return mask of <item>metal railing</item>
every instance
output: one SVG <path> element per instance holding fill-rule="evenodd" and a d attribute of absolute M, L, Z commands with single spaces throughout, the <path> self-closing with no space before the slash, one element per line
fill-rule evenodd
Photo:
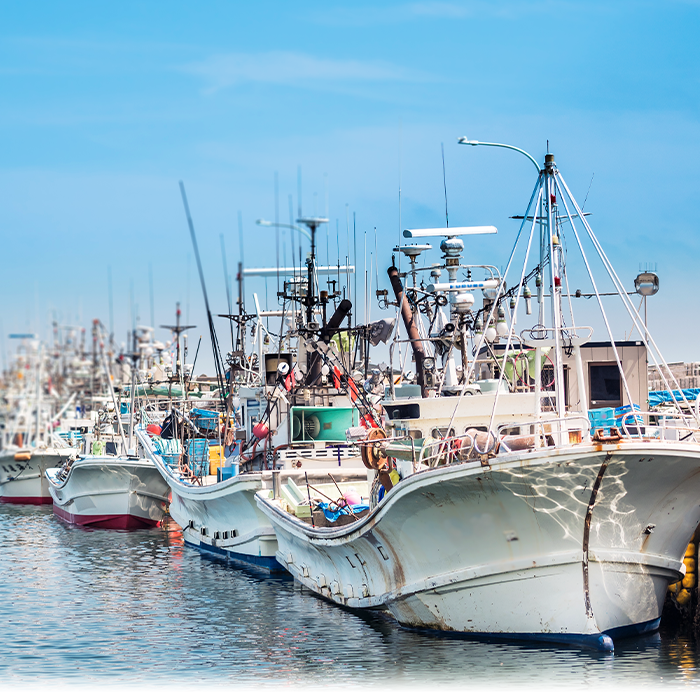
<path fill-rule="evenodd" d="M 622 429 L 625 438 L 643 440 L 653 439 L 682 442 L 692 437 L 692 442 L 700 442 L 699 436 L 700 432 L 700 421 L 694 415 L 697 425 L 693 426 L 686 423 L 681 425 L 668 425 L 669 420 L 682 422 L 683 416 L 640 411 L 629 411 L 620 418 L 621 425 L 617 427 Z M 628 418 L 633 416 L 648 416 L 656 419 L 656 424 L 646 424 L 636 421 L 628 422 Z M 675 430 L 679 436 L 684 433 L 683 437 L 679 437 L 675 440 L 671 440 L 663 435 L 664 431 Z M 635 434 L 629 431 L 629 427 L 636 428 Z"/>

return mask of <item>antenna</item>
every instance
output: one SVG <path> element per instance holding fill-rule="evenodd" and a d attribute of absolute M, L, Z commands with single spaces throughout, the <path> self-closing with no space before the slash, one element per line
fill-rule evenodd
<path fill-rule="evenodd" d="M 589 187 L 582 205 L 581 208 L 582 211 L 585 211 L 585 207 L 588 196 L 589 195 L 593 180 L 595 173 L 593 173 L 589 185 Z"/>
<path fill-rule="evenodd" d="M 112 277 L 111 266 L 108 266 L 108 289 L 109 311 L 110 337 L 110 342 L 113 338 L 114 331 L 113 326 L 113 298 Z"/>
<path fill-rule="evenodd" d="M 302 172 L 301 165 L 299 165 L 298 168 L 297 178 L 298 180 L 298 218 L 302 218 Z"/>
<path fill-rule="evenodd" d="M 153 275 L 152 264 L 153 263 L 149 262 L 149 285 L 150 307 L 150 311 L 151 327 L 155 329 L 154 314 L 154 302 L 153 279 Z"/>
<path fill-rule="evenodd" d="M 447 201 L 446 182 L 445 164 L 444 149 L 444 143 L 441 143 L 442 158 L 443 180 L 444 189 L 445 205 L 446 223 L 446 227 L 449 228 L 448 207 Z"/>
<path fill-rule="evenodd" d="M 399 240 L 398 245 L 401 246 L 402 220 L 402 202 L 401 198 L 402 192 L 402 121 L 400 117 L 399 122 L 399 152 L 398 156 L 399 176 L 398 201 L 399 213 Z M 400 259 L 399 261 L 399 273 L 400 271 Z"/>
<path fill-rule="evenodd" d="M 291 252 L 292 262 L 293 276 L 296 277 L 296 270 L 295 243 L 295 238 L 294 233 L 295 229 L 294 225 L 293 206 L 293 197 L 290 193 L 289 198 L 289 221 L 291 233 Z"/>
<path fill-rule="evenodd" d="M 278 172 L 275 171 L 274 176 L 274 187 L 275 209 L 275 229 L 276 251 L 276 263 L 278 270 L 280 266 L 279 243 L 279 200 Z M 279 294 L 280 288 L 279 272 L 277 275 L 277 291 Z"/>
<path fill-rule="evenodd" d="M 230 279 L 227 268 L 227 261 L 226 256 L 224 234 L 220 233 L 220 241 L 222 256 L 223 268 L 225 280 L 226 293 L 229 315 L 232 315 L 232 304 L 230 284 Z M 230 327 L 232 347 L 234 343 L 233 328 L 233 322 L 230 318 Z M 196 362 L 196 355 L 195 360 Z"/>
<path fill-rule="evenodd" d="M 239 234 L 240 256 L 240 265 L 242 270 L 244 263 L 244 250 L 243 227 L 242 213 L 239 209 L 238 214 L 238 230 Z M 243 281 L 241 279 L 240 294 L 241 300 L 244 304 L 245 295 Z"/>

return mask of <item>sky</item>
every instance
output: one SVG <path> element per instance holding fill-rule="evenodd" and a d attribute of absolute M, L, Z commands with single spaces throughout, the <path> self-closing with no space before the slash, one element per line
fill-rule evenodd
<path fill-rule="evenodd" d="M 8 2 L 0 4 L 0 327 L 4 363 L 15 347 L 6 335 L 30 331 L 49 338 L 50 322 L 88 326 L 97 317 L 123 342 L 132 323 L 170 324 L 178 301 L 191 330 L 190 346 L 203 334 L 200 370 L 212 370 L 202 295 L 178 183 L 185 183 L 213 314 L 227 312 L 221 235 L 230 276 L 243 255 L 245 267 L 276 265 L 275 230 L 256 226 L 256 219 L 289 221 L 290 200 L 296 218 L 300 171 L 302 214 L 327 216 L 331 222 L 318 236 L 322 264 L 353 253 L 353 218 L 359 268 L 373 270 L 372 288 L 387 286 L 386 271 L 402 228 L 445 225 L 445 189 L 450 225 L 496 225 L 499 235 L 468 239 L 464 258 L 503 267 L 519 225 L 508 217 L 525 210 L 537 175 L 531 162 L 511 150 L 458 146 L 458 137 L 514 144 L 542 161 L 548 145 L 569 187 L 592 214 L 589 220 L 622 280 L 631 288 L 641 265 L 655 264 L 661 281 L 659 294 L 648 301 L 649 326 L 667 361 L 700 361 L 700 331 L 694 304 L 700 247 L 696 212 L 700 189 L 700 54 L 697 49 L 700 3 L 693 0 L 586 2 L 560 0 L 449 2 L 166 2 Z M 274 305 L 277 281 L 247 283 L 247 290 Z M 632 324 L 612 312 L 616 338 L 628 338 Z M 280 262 L 291 256 L 289 232 L 281 232 Z M 613 285 L 601 277 L 599 286 L 609 292 Z M 388 315 L 373 306 L 371 319 Z M 226 327 L 218 325 L 225 353 Z M 570 274 L 582 271 L 572 259 Z M 585 278 L 576 287 L 591 291 Z M 113 313 L 108 299 L 112 277 Z M 606 340 L 604 328 L 593 339 Z"/>

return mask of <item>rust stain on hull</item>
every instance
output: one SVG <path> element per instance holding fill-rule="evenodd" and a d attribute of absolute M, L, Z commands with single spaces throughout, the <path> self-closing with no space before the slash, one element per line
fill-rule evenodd
<path fill-rule="evenodd" d="M 590 531 L 593 509 L 595 505 L 600 486 L 612 456 L 612 452 L 608 452 L 600 468 L 593 486 L 584 522 L 584 529 L 582 546 L 583 550 L 583 580 L 585 604 L 586 614 L 588 618 L 593 618 L 593 613 L 590 599 L 589 578 L 589 549 Z"/>

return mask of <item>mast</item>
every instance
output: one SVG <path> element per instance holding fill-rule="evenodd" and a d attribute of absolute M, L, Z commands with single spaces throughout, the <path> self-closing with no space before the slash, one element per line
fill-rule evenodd
<path fill-rule="evenodd" d="M 557 212 L 556 197 L 554 185 L 554 174 L 556 166 L 553 154 L 545 154 L 545 176 L 544 180 L 546 201 L 547 240 L 549 251 L 549 258 L 552 326 L 553 330 L 556 409 L 559 418 L 564 418 L 566 410 L 562 350 L 562 328 L 561 283 L 562 274 L 561 265 L 561 247 L 557 231 Z"/>
<path fill-rule="evenodd" d="M 176 334 L 176 377 L 181 386 L 183 398 L 185 397 L 185 392 L 183 370 L 181 351 L 180 337 L 185 331 L 197 327 L 193 325 L 181 325 L 181 314 L 180 303 L 176 302 L 176 323 L 174 326 L 168 325 L 161 325 L 161 328 L 167 329 Z"/>

